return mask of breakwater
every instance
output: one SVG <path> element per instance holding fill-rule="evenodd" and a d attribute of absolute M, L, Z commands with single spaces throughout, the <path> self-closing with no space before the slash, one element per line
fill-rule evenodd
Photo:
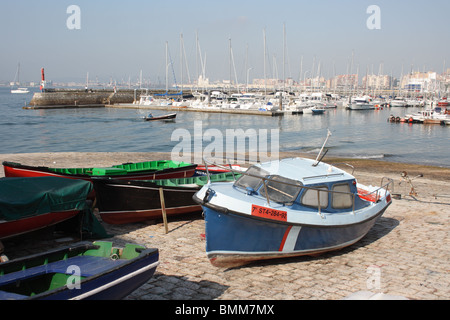
<path fill-rule="evenodd" d="M 53 106 L 57 105 L 66 106 L 88 106 L 127 103 L 133 103 L 134 101 L 139 99 L 142 94 L 161 94 L 165 93 L 165 90 L 154 90 L 126 89 L 117 90 L 109 89 L 45 89 L 44 91 L 35 93 L 30 101 L 29 106 Z"/>

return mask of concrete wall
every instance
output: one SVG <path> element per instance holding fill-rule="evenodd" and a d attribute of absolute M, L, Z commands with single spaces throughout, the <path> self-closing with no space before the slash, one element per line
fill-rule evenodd
<path fill-rule="evenodd" d="M 29 104 L 32 106 L 65 105 L 82 105 L 103 104 L 132 103 L 136 93 L 136 99 L 139 100 L 141 93 L 145 95 L 145 91 L 137 90 L 136 92 L 133 90 L 119 90 L 115 93 L 111 90 L 89 90 L 86 92 L 85 90 L 69 89 L 48 89 L 44 92 L 35 93 Z M 149 92 L 149 94 L 162 93 L 161 91 L 155 91 L 153 92 Z"/>

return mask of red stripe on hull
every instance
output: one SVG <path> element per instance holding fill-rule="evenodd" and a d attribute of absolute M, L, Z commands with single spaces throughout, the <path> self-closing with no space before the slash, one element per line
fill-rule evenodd
<path fill-rule="evenodd" d="M 195 169 L 191 169 L 187 170 L 183 170 L 172 172 L 164 173 L 157 173 L 135 174 L 111 176 L 109 177 L 114 177 L 114 179 L 125 180 L 146 180 L 169 179 L 191 177 L 195 174 Z M 91 178 L 89 176 L 67 175 L 63 175 L 55 173 L 46 172 L 42 171 L 25 169 L 15 168 L 4 166 L 5 177 L 41 177 L 45 176 L 60 177 L 74 179 L 82 179 L 87 181 L 91 181 Z"/>
<path fill-rule="evenodd" d="M 69 219 L 77 215 L 81 211 L 77 210 L 71 210 L 73 211 L 56 212 L 52 212 L 36 216 L 29 217 L 17 220 L 1 222 L 0 225 L 0 239 L 4 239 L 37 230 L 53 225 L 54 225 Z"/>
<path fill-rule="evenodd" d="M 279 251 L 282 251 L 284 247 L 287 237 L 292 227 L 293 226 L 288 226 L 284 235 L 282 241 L 280 245 Z"/>

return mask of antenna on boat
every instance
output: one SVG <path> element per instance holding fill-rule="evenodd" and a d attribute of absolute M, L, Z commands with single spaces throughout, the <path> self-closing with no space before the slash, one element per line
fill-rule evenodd
<path fill-rule="evenodd" d="M 325 153 L 319 161 L 319 158 L 329 138 L 332 134 L 330 130 L 328 128 L 327 130 L 327 136 L 320 150 L 318 155 L 317 155 L 315 163 L 313 165 L 314 167 L 318 165 L 327 152 L 328 150 Z"/>

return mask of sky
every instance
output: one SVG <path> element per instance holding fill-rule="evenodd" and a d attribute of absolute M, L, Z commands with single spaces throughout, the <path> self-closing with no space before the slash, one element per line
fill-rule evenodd
<path fill-rule="evenodd" d="M 245 84 L 246 79 L 263 78 L 266 64 L 266 77 L 291 78 L 297 81 L 318 73 L 327 78 L 335 74 L 358 73 L 363 76 L 366 72 L 378 74 L 381 66 L 384 74 L 398 76 L 412 71 L 436 71 L 440 73 L 450 66 L 450 0 L 411 1 L 359 0 L 318 0 L 314 1 L 294 0 L 229 0 L 225 1 L 175 0 L 137 0 L 121 1 L 111 0 L 59 1 L 2 0 L 0 4 L 0 81 L 13 81 L 20 62 L 20 81 L 40 81 L 40 69 L 44 66 L 47 80 L 60 81 L 84 81 L 88 73 L 91 80 L 137 81 L 141 70 L 144 79 L 153 83 L 165 83 L 167 70 L 171 84 L 181 79 L 180 39 L 182 33 L 184 42 L 183 82 L 193 81 L 201 72 L 201 61 L 203 61 L 206 77 L 213 81 L 231 78 Z M 79 15 L 67 10 L 72 4 L 79 7 Z M 373 5 L 379 7 L 379 13 L 366 10 Z M 166 69 L 166 42 L 170 58 Z M 68 19 L 70 27 L 79 22 L 79 29 L 68 28 Z"/>

